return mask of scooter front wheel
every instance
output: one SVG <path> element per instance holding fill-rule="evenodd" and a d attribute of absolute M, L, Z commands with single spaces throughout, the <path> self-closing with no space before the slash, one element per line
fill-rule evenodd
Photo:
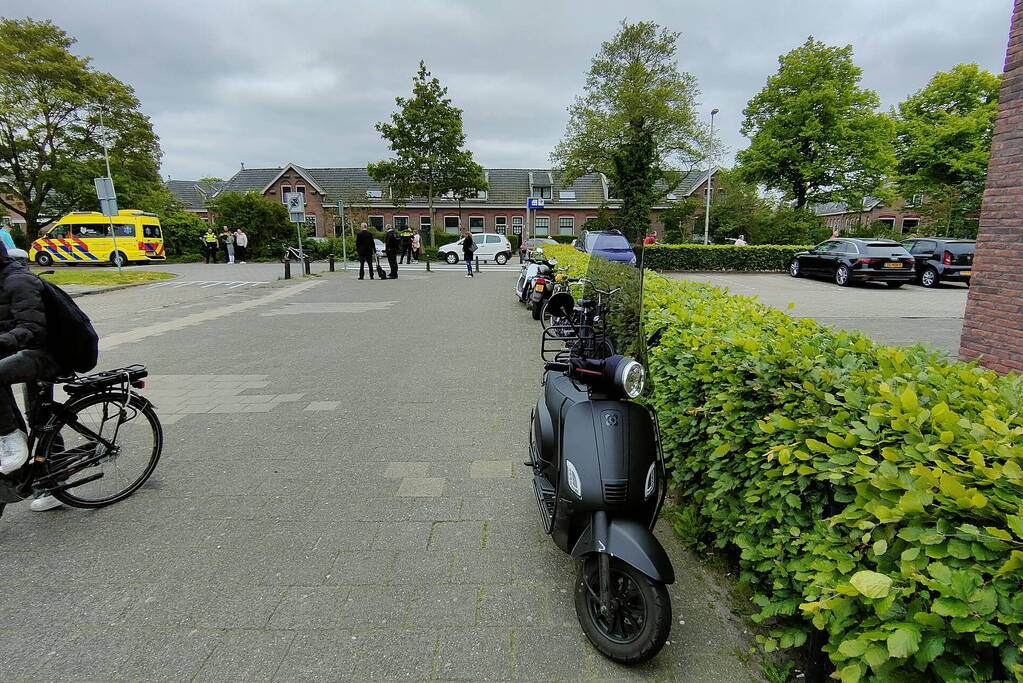
<path fill-rule="evenodd" d="M 532 318 L 535 320 L 540 320 L 542 315 L 542 310 L 544 303 L 542 300 L 539 302 L 533 302 L 531 310 Z"/>
<path fill-rule="evenodd" d="M 671 628 L 671 610 L 670 597 L 664 584 L 653 580 L 633 567 L 615 558 L 610 558 L 610 602 L 606 610 L 602 610 L 599 596 L 598 557 L 590 555 L 579 567 L 575 591 L 575 606 L 577 617 L 586 636 L 598 651 L 614 661 L 625 664 L 638 664 L 655 656 L 665 644 Z"/>

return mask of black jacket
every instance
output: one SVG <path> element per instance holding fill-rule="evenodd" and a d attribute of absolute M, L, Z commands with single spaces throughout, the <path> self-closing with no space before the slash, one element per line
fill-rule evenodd
<path fill-rule="evenodd" d="M 43 348 L 46 338 L 47 329 L 45 307 L 42 297 L 43 286 L 39 278 L 30 272 L 25 266 L 10 259 L 7 255 L 6 249 L 0 245 L 0 356 L 7 356 L 23 349 Z"/>
<path fill-rule="evenodd" d="M 387 256 L 397 256 L 399 253 L 400 245 L 399 240 L 396 234 L 392 229 L 386 232 L 385 241 L 385 248 Z"/>
<path fill-rule="evenodd" d="M 474 242 L 471 235 L 463 238 L 462 245 L 463 256 L 465 260 L 472 260 L 473 256 L 473 251 L 471 247 Z"/>
<path fill-rule="evenodd" d="M 368 260 L 372 258 L 376 250 L 374 239 L 371 232 L 367 229 L 359 231 L 356 237 L 356 250 L 359 256 Z"/>

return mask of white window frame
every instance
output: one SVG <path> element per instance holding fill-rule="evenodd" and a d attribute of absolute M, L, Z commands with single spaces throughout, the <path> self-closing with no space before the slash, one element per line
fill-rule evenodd
<path fill-rule="evenodd" d="M 903 233 L 907 228 L 914 230 L 919 227 L 921 221 L 920 217 L 910 216 L 912 217 L 903 217 L 901 223 L 902 229 Z M 914 221 L 914 224 L 907 226 L 905 221 Z"/>
<path fill-rule="evenodd" d="M 408 227 L 409 223 L 409 216 L 405 215 L 396 215 L 392 217 L 392 223 L 397 231 L 398 229 L 398 225 L 397 221 L 402 218 L 405 222 L 405 226 Z"/>
<path fill-rule="evenodd" d="M 287 194 L 291 192 L 291 185 L 280 185 L 281 198 L 281 202 L 287 205 Z"/>
<path fill-rule="evenodd" d="M 552 199 L 552 186 L 532 186 L 532 191 L 530 196 L 533 197 L 545 199 Z"/>
<path fill-rule="evenodd" d="M 481 225 L 478 233 L 486 233 L 486 226 L 485 217 L 481 215 L 468 215 L 469 225 L 469 229 L 471 233 L 478 234 L 476 230 L 474 229 L 473 224 L 473 219 L 479 219 Z"/>
<path fill-rule="evenodd" d="M 385 223 L 384 221 L 385 217 L 382 215 L 372 215 L 367 217 L 367 227 L 374 229 L 382 230 Z M 380 219 L 380 226 L 378 227 L 374 226 L 373 219 Z"/>
<path fill-rule="evenodd" d="M 316 215 L 307 213 L 305 216 L 305 222 L 306 226 L 312 229 L 312 235 L 316 236 L 317 232 L 317 219 Z"/>
<path fill-rule="evenodd" d="M 421 231 L 424 228 L 428 229 L 432 229 L 432 223 L 430 215 L 419 215 L 419 226 Z M 423 222 L 425 218 L 425 223 Z"/>
<path fill-rule="evenodd" d="M 495 232 L 498 234 L 504 235 L 508 234 L 508 225 L 507 216 L 495 216 L 494 220 L 495 222 Z"/>
<path fill-rule="evenodd" d="M 879 217 L 876 221 L 887 224 L 891 229 L 895 229 L 896 217 Z"/>
<path fill-rule="evenodd" d="M 306 187 L 303 185 L 296 185 L 295 188 L 295 192 L 300 193 L 304 196 L 305 194 Z"/>
<path fill-rule="evenodd" d="M 382 190 L 366 190 L 366 199 L 375 199 L 377 200 L 382 199 Z"/>
<path fill-rule="evenodd" d="M 558 235 L 575 235 L 575 225 L 574 216 L 563 216 L 558 216 Z M 562 221 L 566 220 L 570 222 L 570 232 L 563 232 L 563 228 Z"/>
<path fill-rule="evenodd" d="M 523 232 L 524 220 L 524 216 L 512 216 L 511 222 L 512 230 L 512 234 L 521 236 Z"/>
<path fill-rule="evenodd" d="M 460 216 L 456 215 L 444 215 L 444 229 L 445 233 L 452 234 L 459 234 L 461 230 Z M 452 230 L 452 229 L 448 227 L 448 218 L 454 219 L 457 223 L 457 227 Z"/>
<path fill-rule="evenodd" d="M 550 216 L 535 216 L 534 221 L 533 236 L 550 236 Z M 541 233 L 539 224 L 540 220 L 545 222 L 544 232 Z"/>
<path fill-rule="evenodd" d="M 576 192 L 573 190 L 560 190 L 559 193 L 559 200 L 564 201 L 576 201 Z"/>

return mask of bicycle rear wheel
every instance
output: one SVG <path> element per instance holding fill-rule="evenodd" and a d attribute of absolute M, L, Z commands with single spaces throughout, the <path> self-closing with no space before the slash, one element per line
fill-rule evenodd
<path fill-rule="evenodd" d="M 98 508 L 120 501 L 134 493 L 152 474 L 160 458 L 163 444 L 162 428 L 151 403 L 134 394 L 130 396 L 123 392 L 108 392 L 84 397 L 66 405 L 66 412 L 40 442 L 38 453 L 43 455 L 47 476 L 71 484 L 102 474 L 102 476 L 66 490 L 52 492 L 56 498 L 67 505 L 83 508 Z"/>

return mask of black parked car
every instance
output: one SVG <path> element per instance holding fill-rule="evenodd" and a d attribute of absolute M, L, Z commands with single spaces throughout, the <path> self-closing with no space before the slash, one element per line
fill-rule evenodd
<path fill-rule="evenodd" d="M 798 253 L 790 263 L 789 272 L 792 277 L 813 276 L 823 276 L 833 279 L 837 285 L 846 286 L 855 281 L 874 281 L 885 282 L 889 287 L 897 288 L 915 279 L 914 259 L 899 242 L 883 239 L 866 239 L 836 238 L 824 242 L 807 251 Z"/>
<path fill-rule="evenodd" d="M 935 287 L 943 280 L 970 283 L 975 247 L 975 241 L 969 240 L 930 237 L 906 240 L 902 244 L 914 257 L 917 282 L 926 287 Z"/>

